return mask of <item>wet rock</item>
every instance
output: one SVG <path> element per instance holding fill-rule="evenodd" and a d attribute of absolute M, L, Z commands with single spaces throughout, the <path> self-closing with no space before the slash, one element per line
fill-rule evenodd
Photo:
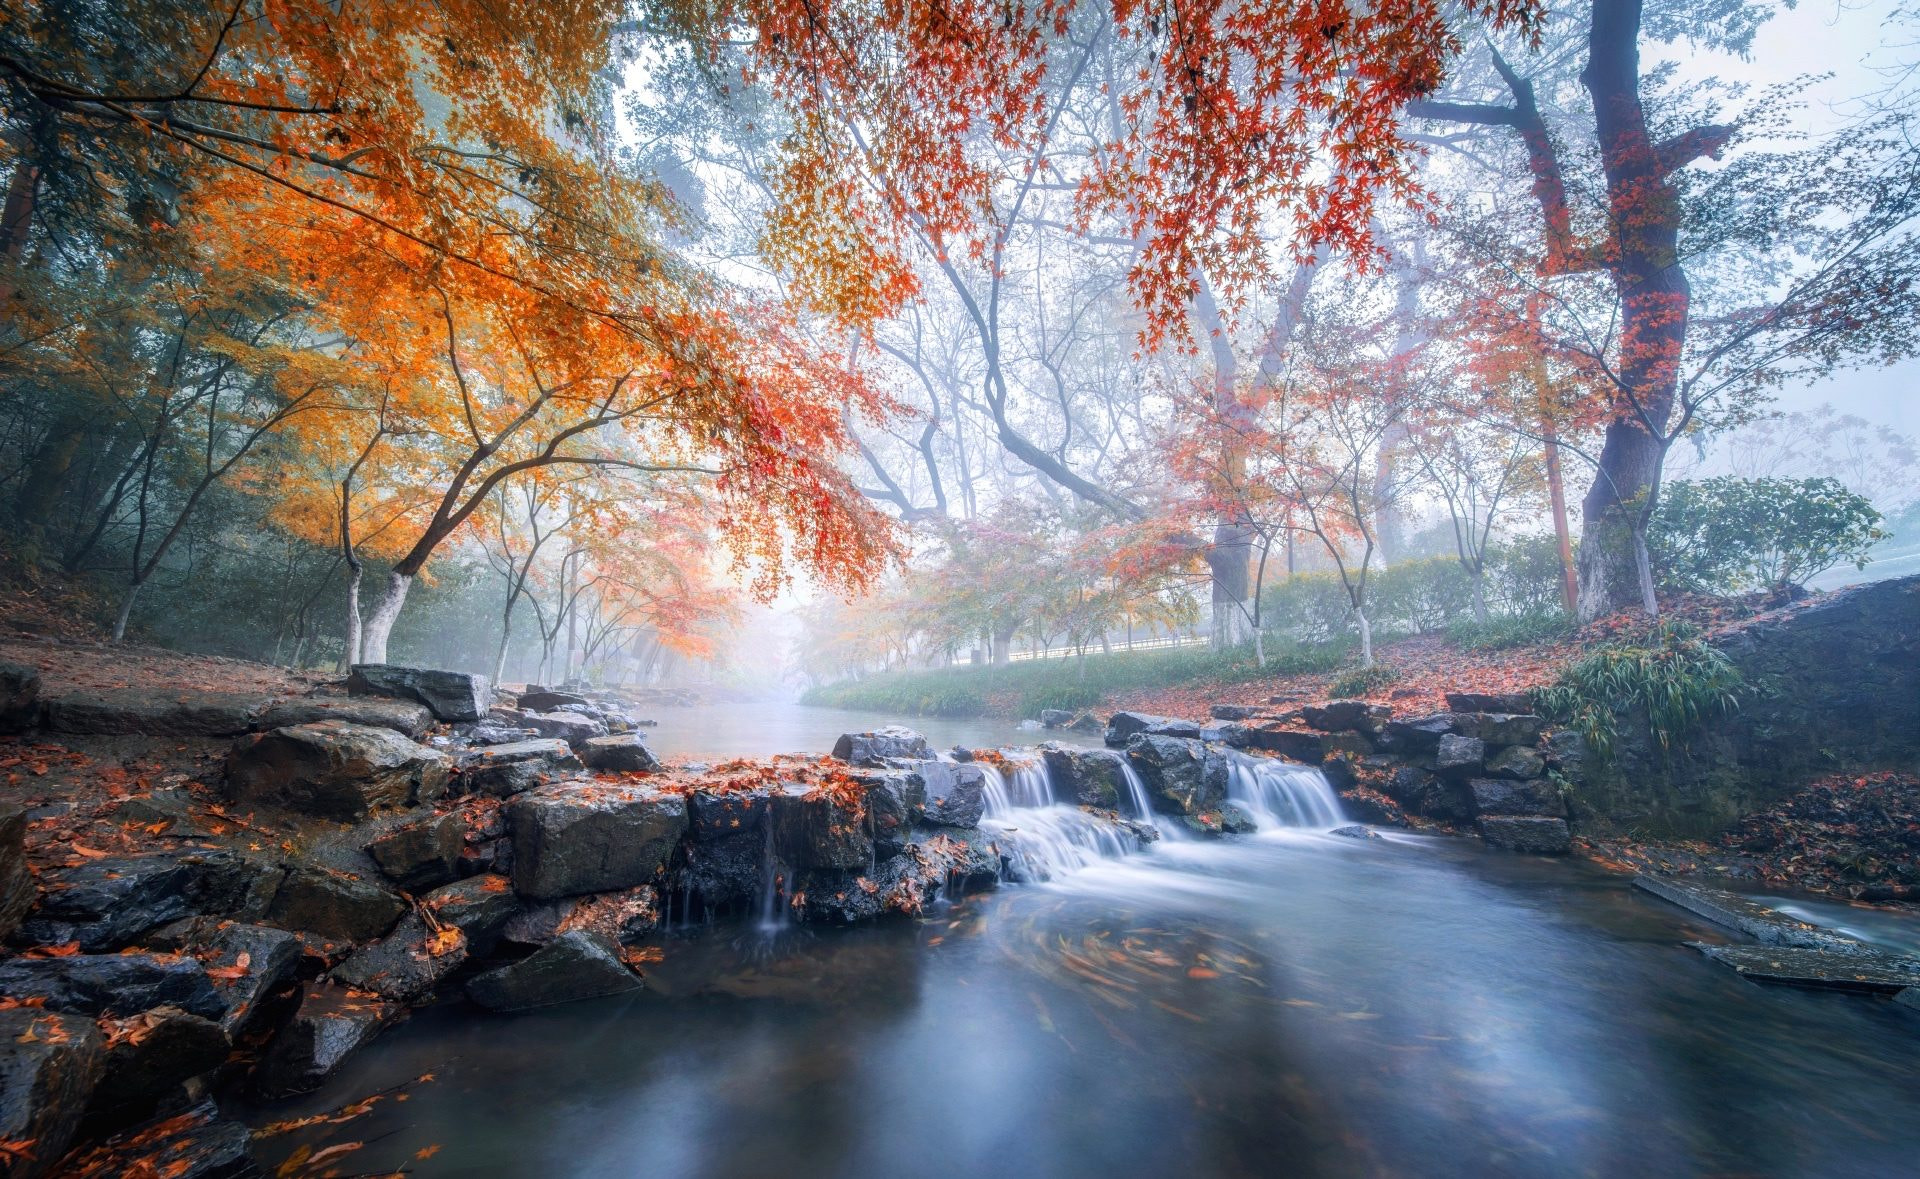
<path fill-rule="evenodd" d="M 1448 709 L 1457 713 L 1525 714 L 1532 711 L 1532 705 L 1527 693 L 1494 693 L 1452 692 L 1445 695 Z"/>
<path fill-rule="evenodd" d="M 307 990 L 296 1013 L 268 1044 L 253 1074 L 249 1085 L 259 1098 L 277 1099 L 308 1092 L 320 1087 L 343 1063 L 405 1014 L 406 1006 L 365 995 L 355 995 L 346 988 L 324 982 Z"/>
<path fill-rule="evenodd" d="M 27 819 L 25 809 L 17 804 L 0 803 L 0 941 L 12 934 L 37 898 L 38 886 L 25 857 L 24 840 Z"/>
<path fill-rule="evenodd" d="M 90 1101 L 92 1109 L 121 1124 L 152 1112 L 154 1105 L 189 1079 L 214 1070 L 225 1061 L 231 1049 L 229 1034 L 220 1023 L 171 1007 L 163 1007 L 109 1022 L 102 1075 Z"/>
<path fill-rule="evenodd" d="M 1317 764 L 1324 759 L 1328 751 L 1327 742 L 1330 735 L 1317 732 L 1271 728 L 1255 727 L 1247 730 L 1248 748 L 1275 753 L 1288 759 L 1311 765 Z"/>
<path fill-rule="evenodd" d="M 24 1007 L 0 1010 L 0 1141 L 11 1147 L 30 1143 L 28 1152 L 0 1154 L 0 1166 L 8 1176 L 23 1179 L 50 1173 L 66 1150 L 102 1070 L 103 1054 L 99 1033 L 91 1020 L 53 1011 Z"/>
<path fill-rule="evenodd" d="M 493 689 L 485 677 L 468 673 L 414 668 L 383 664 L 357 664 L 352 667 L 348 682 L 349 694 L 381 696 L 415 701 L 426 706 L 439 720 L 447 722 L 478 721 L 486 716 L 493 701 Z"/>
<path fill-rule="evenodd" d="M 80 734 L 137 735 L 172 737 L 197 736 L 230 736 L 246 732 L 252 725 L 252 713 L 261 702 L 257 696 L 222 692 L 184 691 L 176 686 L 72 692 L 44 698 L 43 725 L 53 732 Z"/>
<path fill-rule="evenodd" d="M 1545 724 L 1543 718 L 1530 714 L 1462 713 L 1453 717 L 1457 731 L 1480 738 L 1490 747 L 1506 745 L 1522 745 L 1531 746 L 1537 743 Z"/>
<path fill-rule="evenodd" d="M 1084 750 L 1048 745 L 1041 749 L 1056 795 L 1069 804 L 1116 810 L 1129 806 L 1129 791 L 1125 782 L 1122 755 L 1110 749 Z"/>
<path fill-rule="evenodd" d="M 550 899 L 582 893 L 628 888 L 651 881 L 667 863 L 689 823 L 684 798 L 634 784 L 551 785 L 519 795 L 509 806 L 509 823 L 514 839 L 513 879 L 518 892 L 533 899 Z"/>
<path fill-rule="evenodd" d="M 1213 704 L 1210 709 L 1211 718 L 1226 721 L 1244 721 L 1254 719 L 1262 714 L 1264 710 L 1261 706 L 1226 704 Z"/>
<path fill-rule="evenodd" d="M 0 663 L 0 733 L 20 733 L 35 727 L 40 718 L 40 697 L 42 681 L 37 669 L 14 663 Z"/>
<path fill-rule="evenodd" d="M 1667 877 L 1642 873 L 1635 877 L 1634 886 L 1722 926 L 1741 932 L 1766 945 L 1804 948 L 1844 954 L 1865 954 L 1871 948 L 1853 938 L 1792 917 L 1758 901 L 1727 891 Z"/>
<path fill-rule="evenodd" d="M 1920 1014 L 1920 982 L 1906 987 L 1893 995 L 1893 1003 Z"/>
<path fill-rule="evenodd" d="M 1227 762 L 1223 756 L 1210 753 L 1200 741 L 1143 733 L 1128 741 L 1127 754 L 1156 809 L 1170 814 L 1192 814 L 1216 809 L 1226 800 Z"/>
<path fill-rule="evenodd" d="M 465 938 L 470 956 L 483 957 L 493 952 L 508 924 L 523 908 L 507 877 L 492 874 L 472 877 L 437 889 L 420 898 L 420 903 L 443 925 L 458 929 Z"/>
<path fill-rule="evenodd" d="M 1116 748 L 1125 747 L 1134 735 L 1147 734 L 1186 739 L 1198 739 L 1201 726 L 1195 722 L 1150 714 L 1124 711 L 1115 714 L 1109 719 L 1104 736 L 1105 745 Z"/>
<path fill-rule="evenodd" d="M 91 1015 L 128 1016 L 167 1004 L 213 1020 L 224 1014 L 225 1005 L 214 990 L 203 964 L 192 958 L 168 954 L 124 953 L 38 958 L 22 957 L 0 962 L 0 994 L 19 1000 L 42 999 L 48 1009 Z"/>
<path fill-rule="evenodd" d="M 921 810 L 923 821 L 934 826 L 975 827 L 984 813 L 985 803 L 985 773 L 977 764 L 926 762 L 921 765 L 924 799 Z"/>
<path fill-rule="evenodd" d="M 229 913 L 244 907 L 256 887 L 269 892 L 279 884 L 279 869 L 264 860 L 229 852 L 191 851 L 96 859 L 75 867 L 52 870 L 45 875 L 46 894 L 39 907 L 21 927 L 21 937 L 41 944 L 62 945 L 77 942 L 83 952 L 96 953 L 123 948 L 149 930 L 186 916 Z"/>
<path fill-rule="evenodd" d="M 1043 728 L 1054 729 L 1065 728 L 1071 724 L 1076 715 L 1073 711 L 1057 709 L 1042 709 L 1038 719 Z"/>
<path fill-rule="evenodd" d="M 467 792 L 505 798 L 529 790 L 565 772 L 582 769 L 582 763 L 565 740 L 548 737 L 500 744 L 462 754 L 457 763 L 458 787 Z"/>
<path fill-rule="evenodd" d="M 217 1020 L 230 1037 L 237 1037 L 257 1023 L 266 1000 L 292 978 L 302 956 L 299 938 L 293 933 L 266 926 L 202 917 L 183 920 L 149 936 L 145 944 L 151 949 L 194 956 L 203 962 L 224 1010 Z"/>
<path fill-rule="evenodd" d="M 802 786 L 786 786 L 772 795 L 771 820 L 773 824 L 776 856 L 797 869 L 848 869 L 866 867 L 873 857 L 872 842 L 868 835 L 861 806 L 847 802 L 826 791 Z"/>
<path fill-rule="evenodd" d="M 404 891 L 417 892 L 435 888 L 458 878 L 469 825 L 467 817 L 462 811 L 454 810 L 439 814 L 428 814 L 408 819 L 393 826 L 367 844 L 366 851 L 384 874 Z"/>
<path fill-rule="evenodd" d="M 1479 738 L 1447 734 L 1440 738 L 1434 753 L 1434 767 L 1438 772 L 1462 775 L 1480 773 L 1485 760 L 1486 746 Z"/>
<path fill-rule="evenodd" d="M 780 867 L 769 863 L 768 840 L 765 831 L 755 831 L 697 841 L 687 848 L 686 886 L 708 912 L 751 913 L 761 899 L 768 870 L 780 875 Z"/>
<path fill-rule="evenodd" d="M 923 818 L 930 783 L 938 783 L 950 799 L 959 793 L 953 783 L 963 775 L 978 775 L 977 767 L 959 767 L 936 761 L 919 762 L 917 768 L 859 772 L 850 775 L 865 791 L 864 804 L 867 835 L 874 845 L 873 855 L 883 859 L 900 853 L 908 840 L 911 827 Z"/>
<path fill-rule="evenodd" d="M 1570 852 L 1570 832 L 1564 818 L 1489 816 L 1482 818 L 1479 823 L 1482 839 L 1490 846 L 1523 853 L 1557 855 Z"/>
<path fill-rule="evenodd" d="M 852 925 L 876 919 L 886 911 L 883 890 L 889 885 L 898 885 L 898 881 L 882 882 L 878 871 L 870 877 L 865 871 L 848 869 L 812 869 L 799 875 L 790 910 L 801 923 L 817 925 Z M 913 901 L 919 900 L 922 890 L 908 884 Z M 925 877 L 925 872 L 915 872 L 915 877 Z"/>
<path fill-rule="evenodd" d="M 1349 824 L 1331 829 L 1328 834 L 1350 838 L 1361 839 L 1376 839 L 1380 837 L 1366 826 L 1359 824 Z"/>
<path fill-rule="evenodd" d="M 913 730 L 900 726 L 887 726 L 872 731 L 842 734 L 833 746 L 832 756 L 851 765 L 880 766 L 894 759 L 931 760 L 933 753 L 924 736 Z"/>
<path fill-rule="evenodd" d="M 326 937 L 358 942 L 386 935 L 407 909 L 401 898 L 383 886 L 340 871 L 302 863 L 289 872 L 275 896 L 266 919 L 287 929 L 313 932 Z"/>
<path fill-rule="evenodd" d="M 1906 989 L 1920 986 L 1920 957 L 1884 953 L 1870 948 L 1858 953 L 1835 953 L 1828 950 L 1783 946 L 1720 945 L 1690 942 L 1691 947 L 1753 981 L 1799 986 L 1814 989 L 1897 996 Z"/>
<path fill-rule="evenodd" d="M 432 929 L 418 914 L 408 914 L 389 935 L 353 954 L 332 971 L 331 978 L 344 985 L 402 1003 L 414 1003 L 430 995 L 436 986 L 467 960 L 468 950 L 466 939 L 455 926 L 443 932 Z"/>
<path fill-rule="evenodd" d="M 521 693 L 517 699 L 518 706 L 523 710 L 537 712 L 550 712 L 565 706 L 591 706 L 592 702 L 583 696 L 566 692 L 530 688 L 527 692 Z"/>
<path fill-rule="evenodd" d="M 605 723 L 595 718 L 568 711 L 556 711 L 547 713 L 522 713 L 519 718 L 519 724 L 533 729 L 543 737 L 561 739 L 577 750 L 582 750 L 591 739 L 608 736 L 609 731 Z"/>
<path fill-rule="evenodd" d="M 1434 752 L 1443 736 L 1457 732 L 1452 714 L 1436 714 L 1425 717 L 1388 721 L 1382 732 L 1395 751 L 1415 755 Z"/>
<path fill-rule="evenodd" d="M 977 828 L 945 828 L 930 832 L 922 832 L 907 854 L 936 866 L 945 880 L 962 893 L 995 887 L 1006 872 L 1007 861 L 995 837 Z"/>
<path fill-rule="evenodd" d="M 1238 835 L 1251 834 L 1258 830 L 1258 826 L 1252 816 L 1233 803 L 1223 803 L 1219 808 L 1182 816 L 1179 821 L 1186 830 L 1198 836 L 1215 838 L 1230 834 Z"/>
<path fill-rule="evenodd" d="M 716 840 L 761 831 L 771 809 L 770 792 L 766 790 L 738 791 L 703 791 L 696 791 L 689 796 L 691 834 L 695 840 Z"/>
<path fill-rule="evenodd" d="M 1432 774 L 1418 766 L 1402 766 L 1393 769 L 1386 779 L 1383 788 L 1388 797 L 1405 806 L 1415 806 L 1416 802 L 1433 783 Z"/>
<path fill-rule="evenodd" d="M 565 933 L 583 929 L 618 944 L 632 944 L 658 931 L 661 922 L 660 893 L 654 886 L 644 885 L 628 889 L 570 897 L 529 905 L 509 921 L 503 931 L 503 941 L 525 946 L 543 946 Z"/>
<path fill-rule="evenodd" d="M 1201 739 L 1220 743 L 1236 749 L 1246 749 L 1252 747 L 1251 728 L 1247 725 L 1237 722 L 1228 722 L 1203 729 Z"/>
<path fill-rule="evenodd" d="M 588 767 L 597 771 L 613 773 L 651 773 L 660 769 L 660 762 L 638 733 L 624 733 L 587 739 L 582 750 L 582 756 Z"/>
<path fill-rule="evenodd" d="M 1541 754 L 1534 749 L 1526 746 L 1509 746 L 1498 751 L 1486 760 L 1486 772 L 1493 776 L 1520 780 L 1541 778 L 1545 774 L 1546 764 Z"/>
<path fill-rule="evenodd" d="M 1327 732 L 1341 732 L 1356 731 L 1369 734 L 1379 733 L 1392 716 L 1391 707 L 1360 700 L 1347 699 L 1330 701 L 1323 705 L 1304 707 L 1301 711 L 1302 718 L 1310 727 Z"/>
<path fill-rule="evenodd" d="M 435 719 L 430 709 L 417 702 L 379 697 L 341 697 L 312 696 L 284 700 L 273 704 L 255 718 L 254 729 L 269 730 L 331 720 L 394 730 L 417 742 L 432 726 Z"/>
<path fill-rule="evenodd" d="M 1562 729 L 1549 734 L 1547 741 L 1547 762 L 1563 776 L 1576 781 L 1584 776 L 1590 749 L 1585 737 L 1574 730 Z"/>
<path fill-rule="evenodd" d="M 515 1011 L 639 991 L 643 984 L 621 959 L 618 946 L 604 937 L 582 930 L 564 933 L 522 961 L 480 974 L 467 983 L 467 993 L 477 1004 L 495 1011 Z"/>
<path fill-rule="evenodd" d="M 1467 783 L 1472 799 L 1474 811 L 1481 815 L 1565 817 L 1565 802 L 1557 788 L 1542 779 L 1523 780 L 1474 778 Z"/>
<path fill-rule="evenodd" d="M 255 1179 L 263 1173 L 251 1155 L 252 1132 L 242 1123 L 222 1116 L 210 1101 L 188 1111 L 128 1129 L 62 1161 L 63 1174 L 70 1179 L 121 1179 L 125 1177 L 164 1177 L 168 1179 Z"/>
<path fill-rule="evenodd" d="M 492 746 L 516 743 L 539 738 L 538 732 L 531 728 L 496 722 L 489 720 L 455 732 L 473 745 L 482 746 Z"/>
<path fill-rule="evenodd" d="M 339 721 L 321 721 L 243 738 L 230 751 L 227 761 L 227 797 L 239 802 L 276 807 L 343 822 L 357 822 L 379 808 L 408 806 L 440 797 L 448 782 L 449 762 L 444 756 L 391 730 Z"/>

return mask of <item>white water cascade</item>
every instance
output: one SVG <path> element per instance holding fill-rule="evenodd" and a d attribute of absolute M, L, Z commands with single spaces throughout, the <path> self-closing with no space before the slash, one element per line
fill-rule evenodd
<path fill-rule="evenodd" d="M 1048 772 L 1043 761 L 1015 765 L 1010 779 L 991 763 L 977 762 L 985 775 L 985 813 L 980 827 L 996 834 L 1011 863 L 1010 872 L 1015 879 L 1030 882 L 1051 880 L 1100 860 L 1120 858 L 1140 849 L 1136 838 L 1122 828 L 1076 808 L 1055 802 Z"/>
<path fill-rule="evenodd" d="M 1143 780 L 1123 754 L 1120 759 L 1120 767 L 1127 786 L 1135 818 L 1153 826 L 1163 839 L 1172 841 L 1186 838 L 1186 832 L 1173 820 L 1154 811 Z"/>
<path fill-rule="evenodd" d="M 1270 759 L 1238 756 L 1230 761 L 1227 798 L 1250 814 L 1262 830 L 1285 828 L 1327 829 L 1346 822 L 1334 791 L 1319 769 Z"/>

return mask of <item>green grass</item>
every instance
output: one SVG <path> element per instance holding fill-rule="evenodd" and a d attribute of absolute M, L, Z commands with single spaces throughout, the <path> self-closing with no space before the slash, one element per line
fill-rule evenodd
<path fill-rule="evenodd" d="M 1335 699 L 1342 699 L 1364 697 L 1390 686 L 1399 680 L 1400 674 L 1396 668 L 1380 663 L 1370 667 L 1353 669 L 1335 678 L 1329 686 L 1329 695 Z"/>
<path fill-rule="evenodd" d="M 1497 617 L 1483 623 L 1467 619 L 1456 620 L 1448 625 L 1447 634 L 1450 641 L 1463 649 L 1493 651 L 1556 642 L 1573 634 L 1578 627 L 1572 617 L 1563 611 L 1527 613 Z"/>
<path fill-rule="evenodd" d="M 1593 650 L 1564 669 L 1554 684 L 1533 691 L 1537 708 L 1544 716 L 1567 723 L 1581 733 L 1602 763 L 1612 760 L 1619 716 L 1644 716 L 1663 754 L 1684 741 L 1708 719 L 1734 710 L 1747 687 L 1739 670 L 1723 652 L 1707 643 L 1695 626 L 1672 620 L 1657 624 L 1641 637 L 1617 640 Z"/>
<path fill-rule="evenodd" d="M 804 704 L 923 716 L 976 717 L 1010 700 L 1016 716 L 1033 717 L 1045 709 L 1092 709 L 1116 693 L 1202 681 L 1241 682 L 1288 674 L 1331 671 L 1344 661 L 1352 644 L 1344 642 L 1269 651 L 1265 668 L 1257 667 L 1251 647 L 1224 652 L 1196 648 L 1088 655 L 1084 661 L 1053 659 L 1024 661 L 999 668 L 966 666 L 884 674 L 817 687 L 801 696 Z"/>

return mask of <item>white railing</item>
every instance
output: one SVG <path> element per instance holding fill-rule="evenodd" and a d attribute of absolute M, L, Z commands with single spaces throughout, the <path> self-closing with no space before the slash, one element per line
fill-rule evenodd
<path fill-rule="evenodd" d="M 1208 635 L 1164 636 L 1134 640 L 1130 643 L 1111 641 L 1109 649 L 1104 650 L 1096 644 L 1090 644 L 1085 652 L 1089 656 L 1145 650 L 1182 648 L 1208 645 L 1212 641 Z M 1074 653 L 1072 646 L 1062 645 L 1046 650 L 1015 650 L 1008 658 L 1013 662 L 1047 659 L 1057 660 L 1072 657 Z"/>

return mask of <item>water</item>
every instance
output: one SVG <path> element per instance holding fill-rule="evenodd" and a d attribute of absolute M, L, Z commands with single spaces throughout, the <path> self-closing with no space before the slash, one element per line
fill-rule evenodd
<path fill-rule="evenodd" d="M 996 748 L 1048 740 L 1070 745 L 1099 745 L 1102 734 L 1024 729 L 1015 723 L 988 719 L 912 718 L 769 701 L 644 709 L 642 715 L 659 723 L 643 731 L 651 748 L 667 757 L 700 761 L 794 753 L 817 755 L 829 753 L 840 733 L 874 729 L 889 724 L 904 724 L 924 734 L 934 747 Z"/>
<path fill-rule="evenodd" d="M 986 806 L 981 829 L 994 833 L 1004 853 L 1012 860 L 1012 875 L 1016 881 L 1035 883 L 1058 879 L 1105 859 L 1116 859 L 1140 850 L 1139 840 L 1116 824 L 1073 807 L 1055 803 L 1052 785 L 1044 761 L 1014 762 L 1010 777 L 988 762 L 979 764 L 986 777 Z"/>
<path fill-rule="evenodd" d="M 1250 813 L 1263 830 L 1288 827 L 1327 828 L 1341 824 L 1344 820 L 1337 798 L 1321 771 L 1304 766 L 1264 758 L 1235 757 L 1229 767 L 1228 799 Z"/>

